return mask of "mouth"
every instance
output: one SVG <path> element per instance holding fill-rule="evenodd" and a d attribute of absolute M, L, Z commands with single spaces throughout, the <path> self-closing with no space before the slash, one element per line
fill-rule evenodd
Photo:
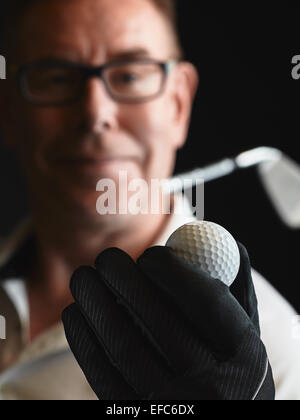
<path fill-rule="evenodd" d="M 58 167 L 62 167 L 70 170 L 74 170 L 78 172 L 94 174 L 93 173 L 100 173 L 104 170 L 114 166 L 121 168 L 122 166 L 125 167 L 129 163 L 137 163 L 137 159 L 133 157 L 128 156 L 124 157 L 116 156 L 107 156 L 103 157 L 65 157 L 57 159 L 55 162 Z"/>

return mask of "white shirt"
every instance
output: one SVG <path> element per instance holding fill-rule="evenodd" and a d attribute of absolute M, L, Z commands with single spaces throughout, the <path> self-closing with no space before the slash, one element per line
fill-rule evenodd
<path fill-rule="evenodd" d="M 0 399 L 11 400 L 93 400 L 97 398 L 89 386 L 70 349 L 66 340 L 62 323 L 56 326 L 46 331 L 34 340 L 23 349 L 15 365 L 0 375 Z M 285 300 L 263 277 L 253 270 L 253 278 L 258 300 L 262 339 L 266 347 L 273 372 L 276 388 L 276 399 L 281 400 L 300 400 L 300 337 L 299 330 L 296 324 L 298 318 L 294 310 Z M 29 320 L 26 288 L 22 279 L 10 279 L 2 284 L 7 294 L 13 302 L 25 331 Z M 165 245 L 171 233 L 184 224 L 196 219 L 191 215 L 173 214 L 170 218 L 169 224 L 154 245 Z M 4 264 L 8 257 L 14 251 L 30 227 L 24 226 L 4 244 L 2 255 L 0 251 L 0 266 Z M 5 345 L 5 341 L 0 341 L 0 346 Z"/>

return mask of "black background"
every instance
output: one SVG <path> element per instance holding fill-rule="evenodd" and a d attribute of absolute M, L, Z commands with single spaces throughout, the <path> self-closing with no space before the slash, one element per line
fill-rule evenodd
<path fill-rule="evenodd" d="M 266 11 L 259 8 L 235 7 L 209 8 L 201 6 L 202 2 L 179 0 L 179 20 L 180 30 L 187 58 L 196 64 L 200 75 L 200 85 L 196 99 L 188 142 L 184 149 L 178 153 L 177 173 L 228 157 L 234 156 L 240 152 L 261 145 L 277 147 L 300 163 L 298 126 L 299 122 L 300 82 L 292 79 L 292 56 L 300 54 L 300 14 L 297 8 L 270 8 Z M 262 187 L 254 170 L 247 170 L 206 185 L 205 205 L 206 219 L 222 224 L 239 240 L 247 246 L 254 267 L 260 271 L 300 311 L 300 294 L 298 261 L 300 233 L 284 226 L 275 213 Z M 7 235 L 16 223 L 22 219 L 28 210 L 21 174 L 13 158 L 0 141 L 0 172 L 1 206 L 0 235 Z"/>

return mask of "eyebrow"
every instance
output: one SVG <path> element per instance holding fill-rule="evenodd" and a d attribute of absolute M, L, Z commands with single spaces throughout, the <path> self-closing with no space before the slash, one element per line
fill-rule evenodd
<path fill-rule="evenodd" d="M 146 58 L 152 57 L 148 49 L 142 48 L 131 48 L 133 49 L 122 50 L 124 49 L 114 51 L 109 54 L 108 62 L 115 61 L 129 60 L 133 59 Z M 59 61 L 64 62 L 76 63 L 76 59 L 75 61 L 74 58 L 64 56 L 64 53 L 59 53 L 52 52 L 54 53 L 42 57 L 40 61 L 45 62 Z"/>
<path fill-rule="evenodd" d="M 147 49 L 143 48 L 132 48 L 134 49 L 116 51 L 112 53 L 110 57 L 112 60 L 119 59 L 121 60 L 126 59 L 144 58 L 150 56 L 150 52 Z"/>

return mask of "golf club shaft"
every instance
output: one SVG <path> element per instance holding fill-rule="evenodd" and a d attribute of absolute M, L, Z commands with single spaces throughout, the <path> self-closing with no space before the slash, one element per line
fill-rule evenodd
<path fill-rule="evenodd" d="M 189 182 L 190 186 L 192 187 L 218 179 L 229 175 L 239 169 L 244 169 L 264 163 L 268 162 L 275 163 L 282 157 L 282 152 L 277 149 L 269 147 L 259 147 L 239 154 L 237 157 L 224 159 L 219 162 L 178 175 L 174 176 L 167 184 L 165 188 L 169 189 L 175 193 L 181 191 L 183 184 Z"/>

